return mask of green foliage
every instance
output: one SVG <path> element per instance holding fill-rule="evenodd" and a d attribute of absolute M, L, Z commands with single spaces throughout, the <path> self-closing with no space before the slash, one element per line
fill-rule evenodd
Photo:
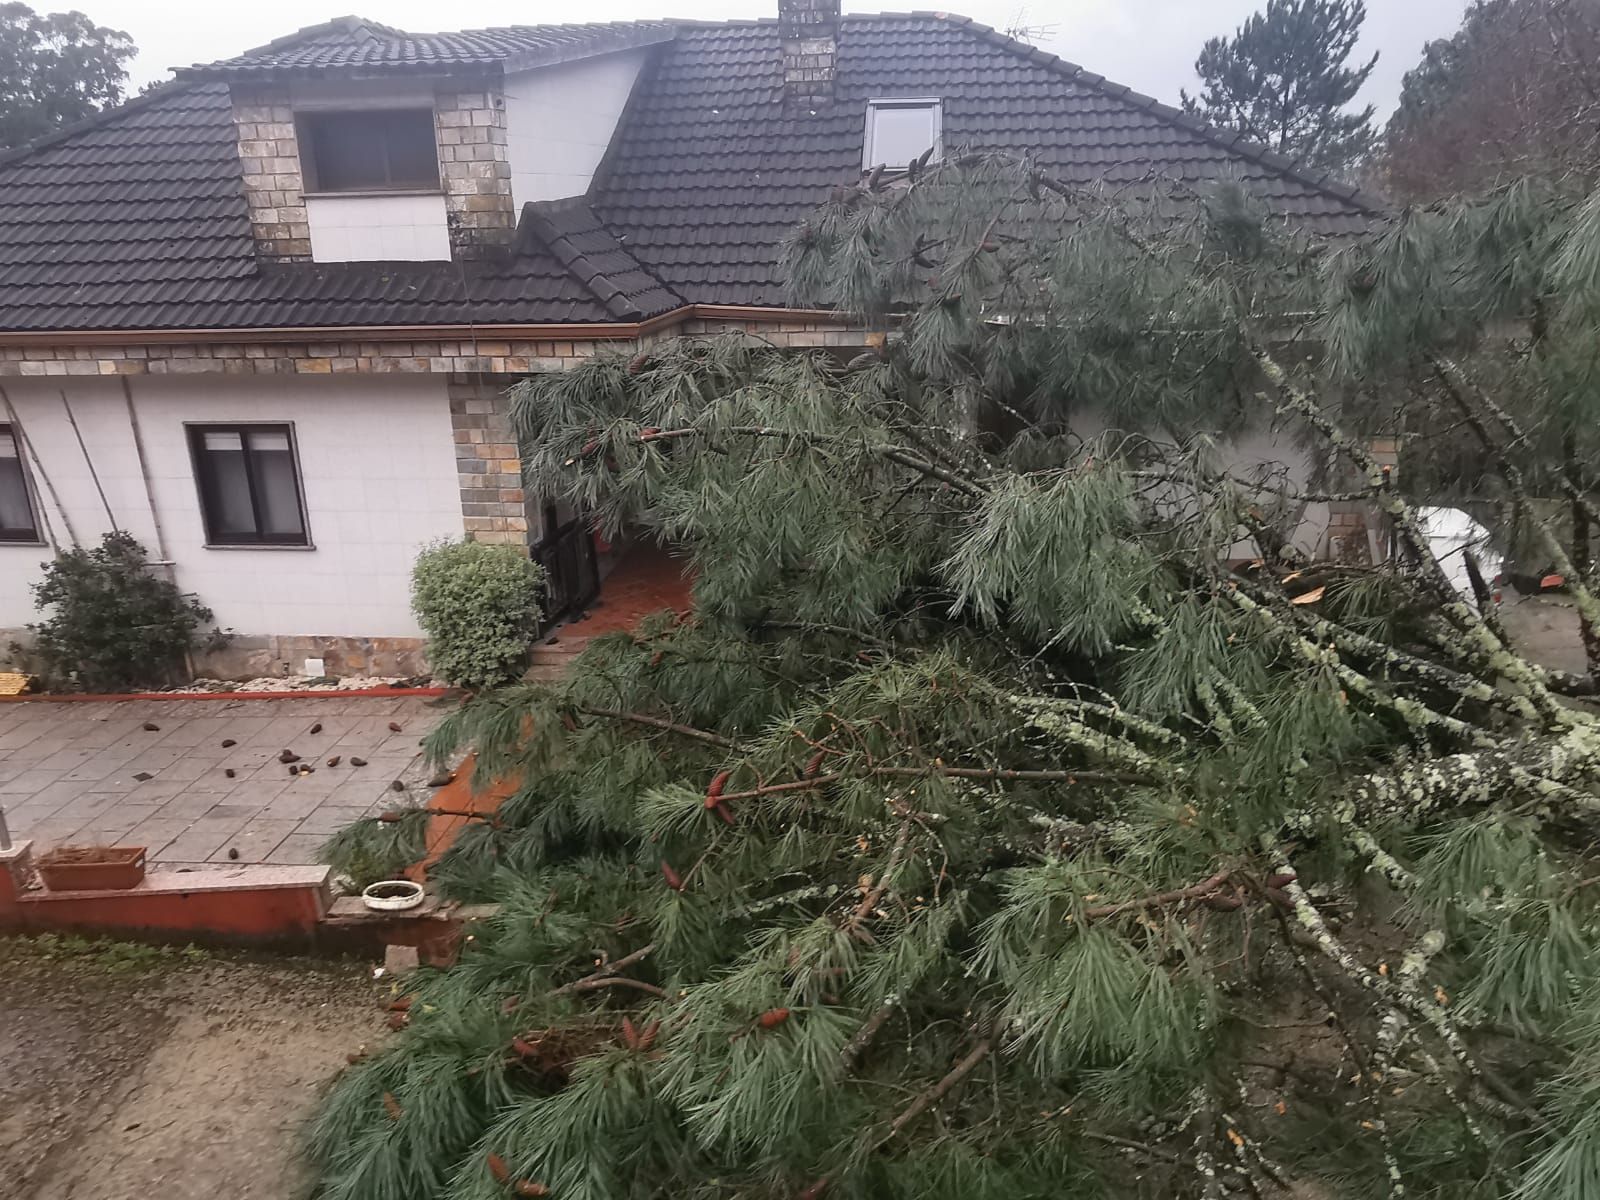
<path fill-rule="evenodd" d="M 511 546 L 445 540 L 430 545 L 419 554 L 413 569 L 412 606 L 428 639 L 427 654 L 434 673 L 456 685 L 479 688 L 511 682 L 523 671 L 540 616 L 537 598 L 542 581 L 540 570 L 521 550 Z"/>
<path fill-rule="evenodd" d="M 1355 112 L 1347 111 L 1377 63 L 1377 53 L 1362 66 L 1346 66 L 1355 49 L 1367 13 L 1361 0 L 1268 0 L 1265 9 L 1252 15 L 1231 37 L 1208 39 L 1194 66 L 1204 85 L 1199 99 L 1183 93 L 1184 111 L 1309 165 L 1336 172 L 1351 169 L 1369 152 L 1375 139 L 1372 105 Z"/>
<path fill-rule="evenodd" d="M 184 946 L 153 945 L 102 938 L 47 933 L 27 938 L 17 937 L 0 942 L 0 962 L 26 963 L 39 961 L 62 964 L 115 974 L 133 974 L 181 965 L 205 962 L 210 957 L 206 950 L 192 945 Z"/>
<path fill-rule="evenodd" d="M 461 837 L 429 874 L 453 898 L 498 902 L 452 969 L 417 976 L 405 1032 L 335 1088 L 314 1139 L 325 1190 L 346 1200 L 492 1200 L 505 1195 L 716 1198 L 1131 1197 L 1579 1195 L 1600 1164 L 1593 1028 L 1567 1016 L 1593 994 L 1600 723 L 1456 595 L 1416 522 L 1421 494 L 1379 467 L 1346 424 L 1423 381 L 1425 355 L 1453 353 L 1536 293 L 1558 324 L 1584 320 L 1544 266 L 1509 260 L 1584 234 L 1561 199 L 1535 193 L 1346 251 L 1309 246 L 1231 188 L 1115 197 L 1051 180 L 1029 164 L 977 155 L 843 193 L 794 236 L 792 285 L 893 333 L 854 360 L 787 354 L 743 337 L 669 340 L 523 383 L 512 404 L 534 476 L 555 500 L 674 545 L 693 562 L 695 605 L 592 640 L 563 681 L 490 690 L 444 718 L 427 745 L 436 759 L 473 746 L 482 778 L 515 780 L 516 793 Z M 1389 523 L 1403 552 L 1387 563 L 1325 563 L 1297 543 L 1305 509 L 1338 494 Z M 1300 465 L 1239 460 L 1229 437 L 1267 434 Z M 1410 321 L 1409 348 L 1360 308 L 1381 301 L 1382 321 Z M 1508 435 L 1487 444 L 1532 469 L 1532 453 Z"/>
<path fill-rule="evenodd" d="M 422 860 L 426 854 L 427 809 L 402 807 L 391 811 L 392 820 L 361 822 L 337 831 L 318 850 L 318 859 L 332 867 L 336 875 L 348 877 L 358 891 L 378 882 L 400 878 L 407 867 Z"/>
<path fill-rule="evenodd" d="M 22 3 L 0 4 L 0 148 L 17 146 L 122 102 L 127 65 L 137 51 L 127 33 L 96 25 L 78 11 L 41 15 Z"/>
<path fill-rule="evenodd" d="M 126 532 L 107 533 L 98 548 L 65 550 L 45 566 L 44 576 L 32 589 L 40 610 L 51 610 L 42 622 L 28 626 L 34 638 L 25 655 L 52 687 L 101 692 L 118 692 L 169 685 L 181 676 L 187 653 L 198 645 L 197 631 L 213 619 L 212 611 L 151 570 L 145 549 Z M 213 627 L 205 644 L 220 645 L 226 637 Z"/>

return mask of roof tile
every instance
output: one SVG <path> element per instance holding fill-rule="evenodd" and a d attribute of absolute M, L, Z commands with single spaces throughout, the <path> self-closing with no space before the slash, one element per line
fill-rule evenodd
<path fill-rule="evenodd" d="M 1342 236 L 1369 228 L 1376 211 L 1352 188 L 1299 172 L 1287 161 L 963 18 L 926 15 L 846 16 L 841 25 L 835 102 L 810 114 L 783 106 L 781 54 L 776 23 L 528 26 L 445 35 L 412 35 L 368 22 L 340 20 L 218 65 L 215 72 L 305 68 L 360 73 L 394 64 L 509 66 L 522 56 L 591 53 L 613 39 L 670 37 L 639 83 L 600 175 L 583 201 L 528 206 L 515 253 L 500 260 L 468 263 L 263 264 L 256 258 L 243 194 L 227 85 L 199 78 L 162 88 L 105 116 L 0 157 L 0 329 L 146 329 L 631 321 L 691 302 L 777 306 L 784 300 L 777 260 L 784 236 L 836 186 L 858 180 L 866 101 L 878 96 L 937 95 L 943 100 L 946 149 L 968 146 L 1027 154 L 1068 180 L 1133 182 L 1158 172 L 1189 181 L 1239 177 L 1277 213 L 1315 232 Z"/>

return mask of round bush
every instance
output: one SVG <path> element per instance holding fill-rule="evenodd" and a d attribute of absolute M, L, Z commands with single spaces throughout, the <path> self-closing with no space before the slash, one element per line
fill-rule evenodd
<path fill-rule="evenodd" d="M 431 544 L 418 555 L 412 575 L 412 606 L 428 639 L 427 653 L 435 674 L 454 684 L 475 688 L 491 687 L 513 681 L 523 671 L 540 617 L 538 598 L 543 573 L 524 553 L 511 546 L 449 540 Z"/>

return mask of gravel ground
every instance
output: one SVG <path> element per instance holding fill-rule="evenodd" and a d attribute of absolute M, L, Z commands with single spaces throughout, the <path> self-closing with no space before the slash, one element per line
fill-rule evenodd
<path fill-rule="evenodd" d="M 218 1197 L 299 1200 L 310 1189 L 299 1151 L 302 1125 L 349 1052 L 383 1037 L 382 994 L 364 963 L 274 959 L 49 938 L 0 940 L 0 1194 L 13 1200 L 208 1200 Z"/>

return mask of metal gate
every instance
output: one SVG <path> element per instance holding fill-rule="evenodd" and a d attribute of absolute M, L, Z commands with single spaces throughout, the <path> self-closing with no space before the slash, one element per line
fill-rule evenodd
<path fill-rule="evenodd" d="M 530 548 L 531 558 L 543 568 L 545 583 L 542 629 L 547 629 L 558 620 L 569 615 L 593 600 L 599 592 L 599 581 L 594 542 L 587 515 L 580 512 L 564 523 L 557 524 L 555 509 L 549 506 L 545 511 L 546 536 Z"/>

